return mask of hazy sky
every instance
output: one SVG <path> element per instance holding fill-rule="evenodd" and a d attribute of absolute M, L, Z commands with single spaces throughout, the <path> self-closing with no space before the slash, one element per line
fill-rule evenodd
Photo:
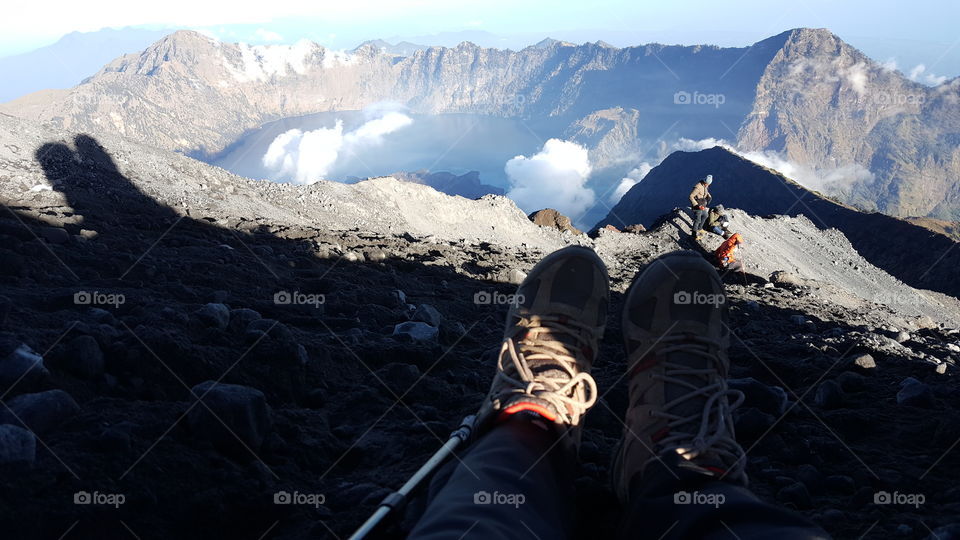
<path fill-rule="evenodd" d="M 578 42 L 604 40 L 618 46 L 655 42 L 687 44 L 707 43 L 729 46 L 743 46 L 794 27 L 826 27 L 879 61 L 895 58 L 903 71 L 922 63 L 928 72 L 951 76 L 960 75 L 960 34 L 955 26 L 960 18 L 960 3 L 953 0 L 855 0 L 745 0 L 665 2 L 661 0 L 518 1 L 514 0 L 357 0 L 330 2 L 321 0 L 292 0 L 276 2 L 169 0 L 162 2 L 131 2 L 127 0 L 41 1 L 8 0 L 0 26 L 0 57 L 48 45 L 70 31 L 91 31 L 106 27 L 141 26 L 203 29 L 230 41 L 263 42 L 293 42 L 304 37 L 334 48 L 351 48 L 366 39 L 420 37 L 446 32 L 481 31 L 497 35 L 502 45 L 515 48 L 549 36 Z"/>

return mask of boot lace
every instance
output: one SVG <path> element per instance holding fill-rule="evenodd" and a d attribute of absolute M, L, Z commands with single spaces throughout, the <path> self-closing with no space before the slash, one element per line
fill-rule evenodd
<path fill-rule="evenodd" d="M 597 389 L 595 381 L 590 374 L 581 371 L 580 365 L 585 362 L 585 350 L 591 346 L 584 336 L 593 331 L 591 327 L 574 320 L 557 316 L 530 316 L 522 319 L 516 326 L 528 328 L 526 334 L 518 341 L 512 338 L 504 340 L 498 362 L 497 381 L 502 386 L 498 394 L 503 397 L 513 393 L 532 395 L 549 403 L 557 412 L 558 420 L 565 424 L 577 425 L 581 416 L 597 401 Z M 560 335 L 572 337 L 572 343 L 559 340 Z M 586 399 L 578 397 L 581 387 Z"/>
<path fill-rule="evenodd" d="M 666 419 L 670 433 L 657 444 L 664 451 L 674 451 L 689 460 L 706 455 L 713 456 L 728 468 L 725 474 L 733 478 L 742 477 L 745 466 L 745 453 L 734 437 L 732 422 L 732 412 L 744 402 L 745 395 L 740 391 L 727 388 L 726 381 L 721 372 L 721 359 L 714 351 L 719 350 L 720 342 L 703 336 L 676 335 L 663 338 L 660 343 L 666 346 L 657 351 L 665 356 L 675 352 L 683 352 L 701 356 L 708 360 L 707 367 L 699 369 L 667 360 L 663 362 L 663 373 L 653 377 L 667 384 L 689 389 L 686 393 L 665 404 L 661 410 L 652 412 L 652 416 Z M 707 398 L 700 413 L 682 415 L 673 411 L 691 400 Z M 689 380 L 690 376 L 707 379 L 707 384 L 694 384 Z M 654 456 L 648 462 L 658 459 Z"/>

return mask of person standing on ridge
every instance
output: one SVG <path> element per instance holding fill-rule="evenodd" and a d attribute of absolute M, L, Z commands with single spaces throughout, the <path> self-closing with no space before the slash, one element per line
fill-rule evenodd
<path fill-rule="evenodd" d="M 741 235 L 737 233 L 730 234 L 729 231 L 725 236 L 726 240 L 719 246 L 715 252 L 716 264 L 722 270 L 739 271 L 743 273 L 744 269 L 743 263 L 735 258 L 735 253 L 739 245 L 743 243 Z"/>
<path fill-rule="evenodd" d="M 708 213 L 707 208 L 712 198 L 709 192 L 709 187 L 713 180 L 712 175 L 708 175 L 694 186 L 689 196 L 689 200 L 694 214 L 694 221 L 692 233 L 695 239 L 699 241 L 700 237 L 700 232 L 707 218 Z"/>

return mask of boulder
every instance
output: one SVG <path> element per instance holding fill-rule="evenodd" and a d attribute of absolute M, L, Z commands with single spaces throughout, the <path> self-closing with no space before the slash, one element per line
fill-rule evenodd
<path fill-rule="evenodd" d="M 15 385 L 29 386 L 47 377 L 49 373 L 44 364 L 42 357 L 25 344 L 20 344 L 0 360 L 0 384 L 4 389 L 8 389 Z"/>
<path fill-rule="evenodd" d="M 876 363 L 872 355 L 864 353 L 857 356 L 852 359 L 853 365 L 862 370 L 868 370 L 876 368 Z"/>
<path fill-rule="evenodd" d="M 261 390 L 245 386 L 206 381 L 193 387 L 192 392 L 201 403 L 194 402 L 187 416 L 187 425 L 196 437 L 208 440 L 221 450 L 234 451 L 241 451 L 244 446 L 256 452 L 272 428 L 271 411 Z"/>
<path fill-rule="evenodd" d="M 69 242 L 70 238 L 69 234 L 65 229 L 58 227 L 44 227 L 40 229 L 40 236 L 47 242 L 53 244 L 61 244 Z"/>
<path fill-rule="evenodd" d="M 80 407 L 72 397 L 63 390 L 56 389 L 42 392 L 20 395 L 6 402 L 6 406 L 0 415 L 0 422 L 7 424 L 14 424 L 28 429 L 41 436 L 51 432 L 60 425 L 73 417 L 80 411 Z"/>
<path fill-rule="evenodd" d="M 916 379 L 908 378 L 902 386 L 897 395 L 897 403 L 903 405 L 921 407 L 930 407 L 933 403 L 933 395 L 930 387 L 922 382 L 916 381 Z"/>
<path fill-rule="evenodd" d="M 435 308 L 428 304 L 420 304 L 417 308 L 412 317 L 412 321 L 417 321 L 424 322 L 432 326 L 439 327 L 443 321 L 443 315 Z"/>
<path fill-rule="evenodd" d="M 528 218 L 535 224 L 539 226 L 553 228 L 565 232 L 569 232 L 575 235 L 579 235 L 583 233 L 573 226 L 571 219 L 561 214 L 556 210 L 547 208 L 540 210 L 529 215 Z"/>
<path fill-rule="evenodd" d="M 103 353 L 96 339 L 88 335 L 82 335 L 75 338 L 68 343 L 57 366 L 62 368 L 78 377 L 90 380 L 95 379 L 103 374 L 105 362 Z"/>
<path fill-rule="evenodd" d="M 7 425 L 0 425 L 0 465 L 27 465 L 31 464 L 35 461 L 36 453 L 36 436 L 31 432 L 18 426 L 6 424 Z"/>
<path fill-rule="evenodd" d="M 635 224 L 627 226 L 623 229 L 623 232 L 628 233 L 639 234 L 643 233 L 647 231 L 645 227 L 641 224 Z"/>
<path fill-rule="evenodd" d="M 784 271 L 775 271 L 769 276 L 769 281 L 779 286 L 799 286 L 803 284 L 800 278 L 794 274 Z"/>
<path fill-rule="evenodd" d="M 834 409 L 842 407 L 844 399 L 843 391 L 840 384 L 834 380 L 823 381 L 817 388 L 814 398 L 814 403 L 821 408 L 826 409 Z"/>
<path fill-rule="evenodd" d="M 394 330 L 392 335 L 406 338 L 416 342 L 423 342 L 434 341 L 437 339 L 439 331 L 437 327 L 432 326 L 423 322 L 417 322 L 411 321 L 395 325 Z"/>

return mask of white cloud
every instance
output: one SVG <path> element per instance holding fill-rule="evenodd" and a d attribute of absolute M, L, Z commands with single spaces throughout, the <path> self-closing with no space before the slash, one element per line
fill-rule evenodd
<path fill-rule="evenodd" d="M 896 71 L 898 68 L 898 64 L 896 59 L 891 57 L 881 64 L 881 68 L 887 71 Z"/>
<path fill-rule="evenodd" d="M 653 166 L 646 162 L 642 162 L 639 166 L 630 171 L 620 182 L 614 192 L 610 196 L 608 201 L 612 204 L 616 204 L 632 187 L 638 183 L 652 170 Z"/>
<path fill-rule="evenodd" d="M 384 136 L 409 125 L 414 121 L 408 116 L 399 112 L 389 112 L 381 116 L 368 121 L 355 130 L 345 133 L 342 120 L 338 120 L 333 128 L 325 128 L 304 132 L 298 129 L 292 129 L 276 137 L 269 147 L 262 159 L 263 166 L 270 171 L 274 180 L 290 180 L 298 184 L 312 184 L 326 177 L 344 151 L 355 153 L 384 144 Z"/>
<path fill-rule="evenodd" d="M 859 62 L 847 68 L 841 70 L 841 75 L 849 85 L 858 95 L 863 96 L 866 91 L 866 86 L 868 79 L 865 63 Z"/>
<path fill-rule="evenodd" d="M 253 33 L 256 40 L 267 42 L 283 42 L 283 36 L 276 32 L 272 31 L 263 28 L 259 28 Z"/>
<path fill-rule="evenodd" d="M 544 145 L 541 151 L 529 158 L 521 155 L 513 158 L 506 163 L 505 169 L 511 188 L 506 195 L 512 199 L 524 210 L 530 212 L 545 208 L 552 208 L 576 220 L 593 205 L 595 198 L 594 191 L 584 186 L 592 171 L 586 148 L 573 142 L 550 138 Z"/>
<path fill-rule="evenodd" d="M 947 80 L 947 76 L 937 76 L 931 72 L 927 72 L 927 67 L 923 64 L 919 64 L 912 69 L 911 69 L 908 75 L 908 78 L 913 81 L 930 86 L 938 86 L 942 84 Z"/>

